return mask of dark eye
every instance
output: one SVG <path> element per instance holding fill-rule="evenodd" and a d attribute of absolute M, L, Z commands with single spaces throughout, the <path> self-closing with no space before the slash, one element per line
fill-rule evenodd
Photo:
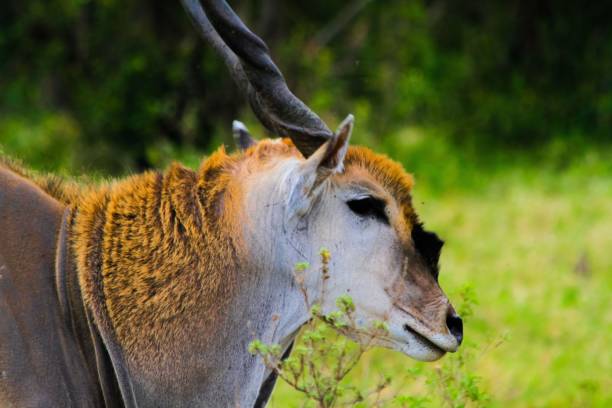
<path fill-rule="evenodd" d="M 352 211 L 358 215 L 364 217 L 372 217 L 377 219 L 383 222 L 388 224 L 388 219 L 385 210 L 385 202 L 379 199 L 370 196 L 354 200 L 348 201 L 347 204 Z"/>

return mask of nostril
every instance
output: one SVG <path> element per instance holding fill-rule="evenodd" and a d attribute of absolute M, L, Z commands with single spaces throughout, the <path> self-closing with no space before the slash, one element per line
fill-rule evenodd
<path fill-rule="evenodd" d="M 450 332 L 456 339 L 459 345 L 461 344 L 463 339 L 463 323 L 461 318 L 453 311 L 447 314 L 446 323 L 448 328 Z"/>

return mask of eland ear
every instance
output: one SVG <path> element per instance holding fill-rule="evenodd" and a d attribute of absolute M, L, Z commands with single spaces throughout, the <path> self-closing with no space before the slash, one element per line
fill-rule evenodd
<path fill-rule="evenodd" d="M 337 173 L 341 173 L 344 169 L 344 158 L 348 149 L 350 137 L 354 126 L 354 116 L 350 113 L 341 123 L 338 127 L 332 138 L 319 148 L 315 152 L 312 156 L 307 159 L 305 165 L 309 170 L 314 170 L 321 175 Z"/>
<path fill-rule="evenodd" d="M 235 142 L 238 148 L 242 151 L 246 150 L 257 143 L 255 139 L 251 135 L 246 126 L 240 121 L 234 120 L 232 124 L 232 128 L 233 136 Z"/>
<path fill-rule="evenodd" d="M 349 114 L 346 118 L 339 126 L 333 137 L 320 147 L 305 161 L 300 166 L 297 179 L 293 186 L 289 201 L 289 205 L 293 209 L 292 214 L 304 215 L 310 209 L 320 187 L 327 178 L 333 174 L 340 173 L 344 170 L 344 159 L 347 152 L 354 123 L 354 116 Z"/>

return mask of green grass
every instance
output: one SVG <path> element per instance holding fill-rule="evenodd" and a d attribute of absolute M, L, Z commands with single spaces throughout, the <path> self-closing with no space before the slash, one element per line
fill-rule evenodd
<path fill-rule="evenodd" d="M 399 148 L 388 149 L 403 157 L 409 170 L 411 160 L 416 168 L 415 204 L 427 226 L 447 240 L 441 260 L 441 284 L 452 300 L 466 283 L 474 287 L 479 302 L 465 328 L 466 343 L 462 352 L 470 354 L 466 369 L 481 378 L 481 386 L 489 395 L 489 405 L 497 407 L 612 407 L 612 212 L 612 151 L 606 149 L 548 146 L 530 157 L 517 159 L 510 154 L 502 155 L 495 160 L 480 160 L 480 166 L 469 162 L 467 155 L 453 154 L 447 145 L 432 146 L 430 142 L 419 142 L 403 151 Z M 453 354 L 434 364 L 417 363 L 395 352 L 375 349 L 364 358 L 348 381 L 358 384 L 374 384 L 382 374 L 401 380 L 409 377 L 399 392 L 428 398 L 424 406 L 439 406 L 441 402 L 424 380 L 459 356 Z M 302 407 L 301 396 L 281 383 L 273 393 L 272 407 Z M 428 147 L 435 153 L 430 161 L 421 157 Z M 411 379 L 408 373 L 416 371 L 420 375 Z M 451 180 L 437 180 L 445 177 L 445 169 Z M 505 340 L 497 347 L 492 346 L 501 339 Z"/>

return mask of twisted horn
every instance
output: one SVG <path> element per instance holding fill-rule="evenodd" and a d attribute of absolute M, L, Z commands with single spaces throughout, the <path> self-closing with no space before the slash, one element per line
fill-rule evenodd
<path fill-rule="evenodd" d="M 282 74 L 271 58 L 268 48 L 264 41 L 252 32 L 247 27 L 224 0 L 180 0 L 201 35 L 216 51 L 223 59 L 238 87 L 248 100 L 256 116 L 267 129 L 279 136 L 289 136 L 297 148 L 305 157 L 309 157 L 318 147 L 334 136 L 326 124 L 296 96 L 289 89 Z"/>

